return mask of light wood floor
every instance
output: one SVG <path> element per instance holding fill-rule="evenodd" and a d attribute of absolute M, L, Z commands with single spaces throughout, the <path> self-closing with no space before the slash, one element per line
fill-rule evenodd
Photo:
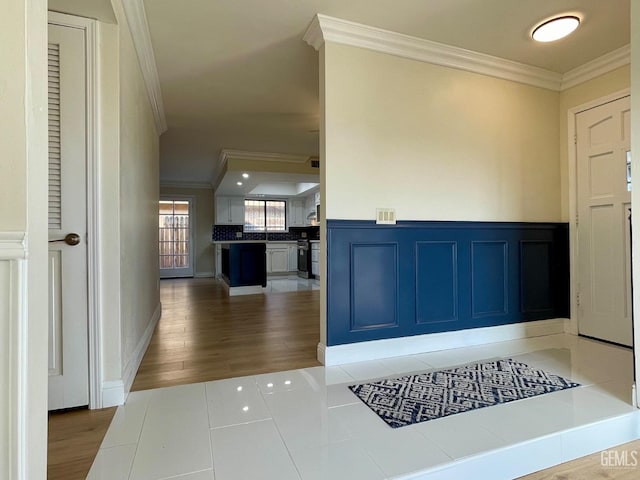
<path fill-rule="evenodd" d="M 314 291 L 227 298 L 218 282 L 211 279 L 163 280 L 161 284 L 162 316 L 134 382 L 132 391 L 320 365 L 316 359 L 316 348 L 319 338 L 319 291 Z M 115 408 L 100 410 L 84 410 L 49 415 L 49 454 L 48 479 L 84 480 L 115 412 Z M 628 469 L 602 467 L 600 453 L 592 455 L 523 477 L 522 480 L 582 480 L 603 479 L 628 480 L 640 478 L 640 467 Z M 636 451 L 640 462 L 640 440 L 617 447 L 618 451 Z"/>
<path fill-rule="evenodd" d="M 132 386 L 133 391 L 321 365 L 316 358 L 316 350 L 319 339 L 319 291 L 311 291 L 228 297 L 219 283 L 213 279 L 178 279 L 161 281 L 162 315 Z M 65 413 L 54 413 L 49 416 L 49 446 L 48 479 L 84 480 L 115 412 L 115 408 L 101 410 L 81 410 Z"/>

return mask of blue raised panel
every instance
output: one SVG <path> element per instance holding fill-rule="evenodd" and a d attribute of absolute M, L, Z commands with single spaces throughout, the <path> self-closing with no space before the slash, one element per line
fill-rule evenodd
<path fill-rule="evenodd" d="M 416 243 L 416 324 L 455 322 L 458 318 L 457 308 L 458 300 L 457 296 L 458 284 L 457 242 L 429 241 Z"/>
<path fill-rule="evenodd" d="M 444 222 L 399 222 L 395 225 L 377 225 L 371 221 L 328 220 L 326 232 L 327 254 L 327 345 L 332 345 L 474 328 L 569 316 L 569 246 L 568 225 L 560 223 Z"/>
<path fill-rule="evenodd" d="M 351 314 L 350 331 L 356 331 L 398 326 L 398 246 L 394 243 L 361 244 L 353 243 L 351 247 L 351 266 L 350 270 L 351 282 Z"/>
<path fill-rule="evenodd" d="M 507 263 L 508 247 L 506 241 L 473 241 L 472 246 L 472 268 L 471 272 L 472 290 L 472 314 L 473 318 L 492 315 L 506 315 L 508 311 L 508 274 Z"/>
<path fill-rule="evenodd" d="M 526 241 L 522 240 L 520 244 L 521 286 L 521 311 L 524 313 L 531 313 L 552 311 L 553 307 L 553 295 L 552 288 L 553 284 L 552 271 L 552 241 Z"/>

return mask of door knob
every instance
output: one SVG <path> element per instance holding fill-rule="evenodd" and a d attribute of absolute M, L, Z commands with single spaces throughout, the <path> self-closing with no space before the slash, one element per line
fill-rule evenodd
<path fill-rule="evenodd" d="M 76 233 L 69 233 L 62 239 L 53 240 L 49 240 L 49 243 L 64 242 L 68 245 L 73 246 L 77 245 L 79 244 L 81 240 L 80 236 Z"/>

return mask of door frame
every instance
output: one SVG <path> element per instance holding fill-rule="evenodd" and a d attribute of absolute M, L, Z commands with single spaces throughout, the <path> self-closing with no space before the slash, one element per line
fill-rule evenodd
<path fill-rule="evenodd" d="M 195 195 L 175 194 L 160 194 L 159 200 L 162 201 L 189 200 L 189 240 L 191 251 L 189 258 L 192 276 L 165 277 L 160 274 L 160 279 L 167 278 L 195 278 L 195 249 L 194 236 L 195 238 L 194 230 L 196 227 L 196 199 Z"/>
<path fill-rule="evenodd" d="M 570 317 L 568 327 L 564 330 L 578 336 L 578 301 L 577 297 L 578 291 L 578 242 L 577 217 L 578 213 L 577 184 L 577 152 L 576 117 L 579 113 L 620 99 L 631 95 L 631 88 L 627 88 L 579 105 L 569 109 L 567 114 L 568 164 L 569 200 L 569 221 L 570 273 Z M 639 380 L 635 377 L 632 389 L 632 404 L 640 408 L 640 400 L 636 386 Z M 632 345 L 634 368 L 637 363 L 637 345 L 634 336 Z M 636 332 L 640 326 L 640 320 L 633 318 L 633 327 Z M 632 189 L 632 206 L 634 194 Z M 634 127 L 632 119 L 632 133 Z M 634 268 L 632 268 L 632 282 Z M 637 292 L 632 296 L 637 297 Z M 631 299 L 634 304 L 636 299 Z"/>
<path fill-rule="evenodd" d="M 88 323 L 89 409 L 102 409 L 102 327 L 101 308 L 102 304 L 101 291 L 101 261 L 100 257 L 101 247 L 100 211 L 101 207 L 99 183 L 100 158 L 99 153 L 100 140 L 99 129 L 99 105 L 98 100 L 100 87 L 99 83 L 97 37 L 97 22 L 92 19 L 49 11 L 48 16 L 48 23 L 83 30 L 85 39 L 86 113 L 86 150 L 87 234 L 87 279 Z"/>
<path fill-rule="evenodd" d="M 578 243 L 577 218 L 578 214 L 577 183 L 577 152 L 576 129 L 576 116 L 582 112 L 617 100 L 630 95 L 630 89 L 627 88 L 574 107 L 568 110 L 567 118 L 568 148 L 568 171 L 569 193 L 569 234 L 570 256 L 570 319 L 568 330 L 571 334 L 578 335 L 578 307 L 577 303 L 578 285 Z"/>

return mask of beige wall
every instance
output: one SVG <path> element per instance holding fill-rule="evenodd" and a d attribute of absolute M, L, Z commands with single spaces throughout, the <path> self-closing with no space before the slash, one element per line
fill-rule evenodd
<path fill-rule="evenodd" d="M 25 25 L 25 6 L 23 2 L 3 2 L 0 24 L 0 88 L 0 160 L 0 179 L 3 180 L 0 190 L 0 231 L 26 231 L 26 146 L 25 99 L 25 63 L 26 47 L 24 31 Z M 20 118 L 7 112 L 21 112 Z"/>
<path fill-rule="evenodd" d="M 558 93 L 517 83 L 429 64 L 348 46 L 326 43 L 325 48 L 325 108 L 326 132 L 325 157 L 326 217 L 332 219 L 374 219 L 376 207 L 394 207 L 399 220 L 556 221 L 560 220 L 560 194 Z"/>
<path fill-rule="evenodd" d="M 10 239 L 10 231 L 28 235 L 26 245 L 13 244 L 13 251 L 0 250 L 0 388 L 0 478 L 19 478 L 38 479 L 46 477 L 47 401 L 47 176 L 47 23 L 46 1 L 41 0 L 3 2 L 0 22 L 0 238 Z"/>
<path fill-rule="evenodd" d="M 120 274 L 122 346 L 122 372 L 130 371 L 135 352 L 159 304 L 159 282 L 157 221 L 159 193 L 159 139 L 139 64 L 120 1 L 116 0 L 113 4 L 119 27 L 120 157 Z"/>
<path fill-rule="evenodd" d="M 194 251 L 195 255 L 194 270 L 195 275 L 205 276 L 214 274 L 214 260 L 215 254 L 212 242 L 212 226 L 214 222 L 213 195 L 213 188 L 192 188 L 160 186 L 160 194 L 170 196 L 193 196 L 195 203 L 195 228 L 193 233 L 194 239 Z"/>
<path fill-rule="evenodd" d="M 563 91 L 560 94 L 560 150 L 561 194 L 562 209 L 561 216 L 562 221 L 569 221 L 569 189 L 568 166 L 568 111 L 575 107 L 630 87 L 630 66 L 626 65 L 606 74 Z"/>
<path fill-rule="evenodd" d="M 120 159 L 119 94 L 120 90 L 119 79 L 119 26 L 111 24 L 98 23 L 98 38 L 100 85 L 99 107 L 101 135 L 99 156 L 100 208 L 100 273 L 101 298 L 100 313 L 102 320 L 102 380 L 106 382 L 120 381 L 122 379 L 120 303 L 121 290 L 120 279 L 120 214 L 119 194 L 120 190 Z"/>

